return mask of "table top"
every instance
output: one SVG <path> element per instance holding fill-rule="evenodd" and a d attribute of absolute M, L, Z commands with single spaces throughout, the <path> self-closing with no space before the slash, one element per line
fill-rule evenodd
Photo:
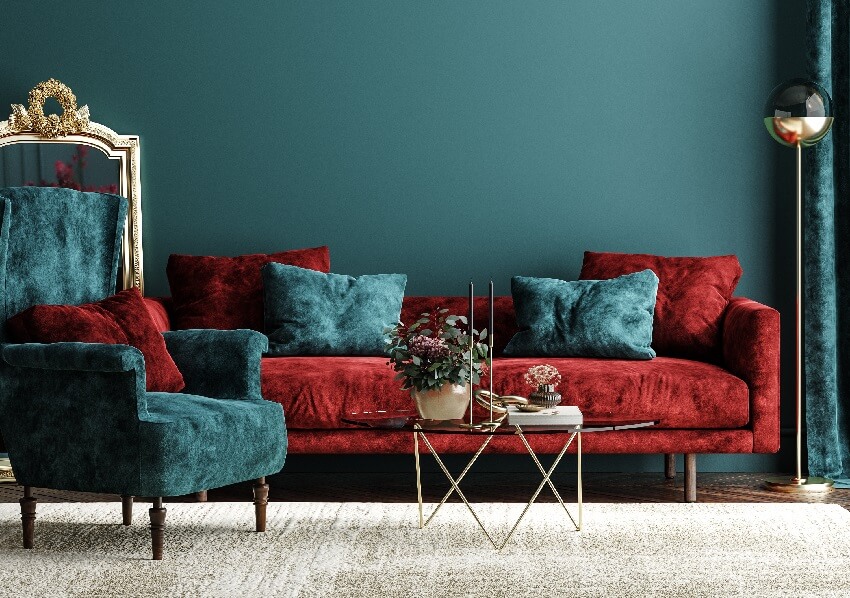
<path fill-rule="evenodd" d="M 419 430 L 443 434 L 484 434 L 511 435 L 516 433 L 516 426 L 503 423 L 497 428 L 470 429 L 460 426 L 469 420 L 452 420 L 442 421 L 421 419 L 414 410 L 402 410 L 390 411 L 379 410 L 347 414 L 341 421 L 355 429 L 364 429 L 390 431 L 410 431 Z M 609 416 L 594 416 L 586 415 L 582 425 L 571 425 L 521 426 L 524 434 L 570 432 L 580 431 L 583 433 L 634 429 L 658 425 L 659 420 L 651 418 L 617 418 Z"/>

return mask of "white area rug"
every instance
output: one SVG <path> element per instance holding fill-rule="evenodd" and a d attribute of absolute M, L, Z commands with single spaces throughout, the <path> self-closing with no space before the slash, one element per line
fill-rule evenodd
<path fill-rule="evenodd" d="M 133 527 L 121 527 L 119 503 L 39 504 L 35 550 L 21 550 L 19 507 L 14 504 L 0 504 L 0 596 L 337 596 L 510 597 L 589 596 L 850 596 L 850 513 L 837 505 L 799 504 L 592 504 L 585 506 L 585 530 L 575 533 L 557 504 L 535 505 L 502 553 L 495 552 L 462 504 L 447 504 L 427 528 L 418 530 L 415 504 L 359 503 L 270 503 L 268 533 L 253 533 L 253 506 L 249 503 L 187 503 L 167 505 L 165 561 L 151 562 L 147 505 L 137 504 Z M 476 508 L 496 539 L 504 537 L 523 505 L 483 504 Z"/>

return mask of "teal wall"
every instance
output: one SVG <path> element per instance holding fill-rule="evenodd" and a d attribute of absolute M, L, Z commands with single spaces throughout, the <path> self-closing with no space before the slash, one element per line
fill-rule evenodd
<path fill-rule="evenodd" d="M 583 249 L 686 254 L 737 253 L 746 271 L 738 291 L 789 312 L 793 309 L 793 155 L 768 138 L 762 124 L 762 105 L 772 86 L 803 71 L 803 3 L 770 0 L 632 1 L 467 1 L 373 0 L 290 2 L 41 2 L 39 10 L 5 10 L 0 45 L 0 106 L 23 101 L 33 84 L 52 76 L 70 85 L 98 122 L 142 137 L 145 265 L 148 293 L 167 293 L 164 267 L 169 253 L 233 254 L 329 244 L 334 272 L 407 272 L 411 293 L 461 295 L 470 276 L 482 284 L 491 276 L 505 294 L 511 274 L 577 277 Z"/>

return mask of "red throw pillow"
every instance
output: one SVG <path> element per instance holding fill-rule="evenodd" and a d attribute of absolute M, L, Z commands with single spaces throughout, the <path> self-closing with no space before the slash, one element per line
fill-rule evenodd
<path fill-rule="evenodd" d="M 179 392 L 185 385 L 183 377 L 167 350 L 163 336 L 157 329 L 137 288 L 130 288 L 98 302 L 78 306 L 62 305 L 36 305 L 14 316 L 7 321 L 7 329 L 12 339 L 18 342 L 52 343 L 61 342 L 74 342 L 120 344 L 130 345 L 140 350 L 144 356 L 146 372 L 146 390 L 153 392 Z"/>
<path fill-rule="evenodd" d="M 666 257 L 644 254 L 600 253 L 587 251 L 584 256 L 580 279 L 608 279 L 650 268 L 660 278 L 654 317 L 652 345 L 659 355 L 670 355 L 701 359 L 715 359 L 719 352 L 722 317 L 742 274 L 742 269 L 736 255 L 705 257 Z"/>
<path fill-rule="evenodd" d="M 275 262 L 328 273 L 330 269 L 329 247 L 323 246 L 316 248 L 293 250 L 272 254 L 255 254 L 232 257 L 193 256 L 172 254 L 168 259 L 167 274 L 172 296 L 172 310 L 174 329 L 212 328 L 217 329 L 238 329 L 243 328 L 264 331 L 263 288 L 261 270 L 266 263 Z"/>

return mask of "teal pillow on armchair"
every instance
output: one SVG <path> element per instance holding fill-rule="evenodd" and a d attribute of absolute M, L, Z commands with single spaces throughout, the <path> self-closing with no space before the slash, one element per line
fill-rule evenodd
<path fill-rule="evenodd" d="M 653 359 L 656 352 L 651 348 L 653 316 L 659 278 L 649 269 L 608 280 L 583 280 L 570 282 L 556 279 L 521 277 L 512 277 L 511 286 L 519 331 L 513 337 L 503 351 L 506 356 L 602 357 L 628 359 Z"/>
<path fill-rule="evenodd" d="M 402 274 L 363 275 L 357 278 L 345 275 L 323 273 L 312 270 L 270 262 L 262 270 L 264 289 L 265 330 L 269 340 L 269 355 L 279 356 L 290 355 L 386 355 L 385 328 L 395 325 L 399 320 L 407 277 Z"/>

